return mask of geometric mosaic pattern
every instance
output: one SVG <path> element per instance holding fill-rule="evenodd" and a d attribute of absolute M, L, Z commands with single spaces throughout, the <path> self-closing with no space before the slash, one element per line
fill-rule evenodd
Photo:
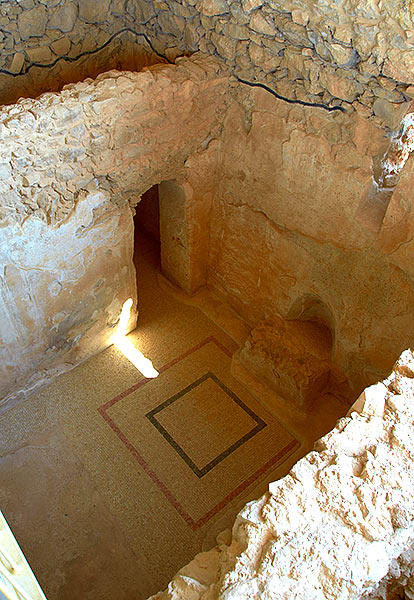
<path fill-rule="evenodd" d="M 146 416 L 151 422 L 182 458 L 198 477 L 202 477 L 228 456 L 265 427 L 266 423 L 258 416 L 212 373 L 209 372 L 204 375 L 154 409 L 149 412 Z M 200 469 L 195 463 L 157 418 L 158 415 L 173 403 L 185 397 L 185 396 L 209 380 L 213 382 L 235 403 L 250 416 L 255 425 L 243 436 Z"/>
<path fill-rule="evenodd" d="M 284 460 L 299 447 L 300 443 L 255 401 L 240 383 L 230 376 L 231 353 L 215 337 L 209 337 L 159 369 L 159 376 L 154 379 L 141 379 L 100 407 L 99 412 L 142 469 L 191 528 L 197 530 L 251 485 Z"/>

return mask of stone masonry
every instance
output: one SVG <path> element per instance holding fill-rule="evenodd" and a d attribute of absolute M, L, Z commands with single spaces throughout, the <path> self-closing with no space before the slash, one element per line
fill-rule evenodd
<path fill-rule="evenodd" d="M 360 2 L 349 0 L 330 3 L 293 0 L 281 2 L 274 0 L 183 0 L 179 2 L 172 0 L 55 0 L 48 2 L 41 0 L 12 1 L 0 4 L 0 97 L 6 102 L 47 89 L 57 89 L 60 84 L 116 67 L 136 68 L 152 61 L 174 60 L 178 56 L 199 51 L 221 57 L 232 74 L 249 83 L 265 85 L 287 100 L 357 111 L 392 130 L 396 128 L 414 93 L 412 70 L 414 65 L 413 38 L 413 9 L 409 0 L 384 4 L 377 0 Z"/>

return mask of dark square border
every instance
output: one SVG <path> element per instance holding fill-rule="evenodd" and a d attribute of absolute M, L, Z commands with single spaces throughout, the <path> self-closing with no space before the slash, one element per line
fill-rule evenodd
<path fill-rule="evenodd" d="M 145 415 L 148 419 L 192 470 L 199 478 L 201 478 L 260 431 L 268 425 L 257 415 L 224 384 L 212 372 L 207 373 Z M 201 470 L 197 466 L 157 419 L 154 416 L 209 379 L 213 381 L 241 408 L 258 424 L 256 426 L 202 468 Z"/>

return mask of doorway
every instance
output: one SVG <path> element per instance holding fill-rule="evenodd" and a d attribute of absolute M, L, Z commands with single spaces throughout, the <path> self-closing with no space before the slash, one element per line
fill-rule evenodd
<path fill-rule="evenodd" d="M 176 179 L 171 179 L 152 186 L 142 196 L 136 207 L 136 213 L 134 218 L 135 228 L 135 236 L 145 238 L 154 249 L 154 261 L 165 277 L 189 295 L 193 295 L 202 287 L 206 285 L 208 265 L 209 227 L 210 205 L 204 198 L 199 198 L 190 185 L 185 182 L 180 184 Z"/>
<path fill-rule="evenodd" d="M 155 268 L 160 268 L 161 259 L 160 215 L 159 198 L 159 187 L 158 184 L 151 186 L 141 197 L 141 201 L 136 206 L 134 218 L 134 264 L 137 265 L 136 256 L 140 243 L 144 243 L 148 246 L 152 256 Z"/>

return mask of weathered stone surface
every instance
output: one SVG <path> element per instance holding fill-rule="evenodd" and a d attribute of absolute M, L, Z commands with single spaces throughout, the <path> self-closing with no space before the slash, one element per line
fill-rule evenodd
<path fill-rule="evenodd" d="M 89 81 L 68 86 L 59 94 L 46 94 L 35 100 L 23 100 L 17 105 L 0 109 L 0 134 L 2 138 L 2 161 L 0 165 L 0 207 L 2 260 L 5 267 L 0 303 L 0 396 L 9 400 L 57 373 L 67 363 L 76 364 L 109 344 L 123 303 L 130 296 L 135 299 L 135 275 L 131 260 L 133 239 L 132 214 L 128 203 L 134 204 L 141 193 L 156 183 L 184 174 L 184 165 L 205 141 L 217 137 L 225 112 L 229 79 L 221 74 L 219 64 L 213 58 L 198 61 L 182 60 L 179 66 L 122 74 L 114 72 Z M 106 257 L 107 249 L 111 252 L 112 259 Z M 208 231 L 207 220 L 202 227 Z M 190 271 L 199 268 L 189 265 Z"/>
<path fill-rule="evenodd" d="M 214 33 L 211 36 L 211 40 L 215 45 L 220 56 L 224 57 L 228 60 L 233 60 L 235 56 L 236 52 L 236 41 L 222 35 L 218 35 Z"/>
<path fill-rule="evenodd" d="M 49 62 L 53 56 L 52 52 L 49 47 L 34 47 L 27 50 L 26 53 L 28 57 L 30 62 L 34 62 L 38 63 Z"/>
<path fill-rule="evenodd" d="M 264 2 L 262 1 L 264 0 L 242 0 L 242 5 L 244 10 L 248 13 L 262 6 Z"/>
<path fill-rule="evenodd" d="M 268 72 L 275 70 L 282 62 L 282 58 L 276 55 L 271 51 L 256 44 L 250 42 L 249 47 L 249 55 L 253 63 L 260 67 L 263 71 Z"/>
<path fill-rule="evenodd" d="M 109 14 L 110 0 L 100 0 L 98 3 L 94 0 L 82 0 L 79 6 L 79 17 L 88 23 L 95 23 L 104 21 L 108 18 Z"/>
<path fill-rule="evenodd" d="M 56 8 L 52 13 L 49 19 L 48 24 L 48 29 L 57 29 L 63 32 L 68 32 L 72 31 L 76 21 L 78 14 L 78 7 L 74 4 L 66 4 Z"/>
<path fill-rule="evenodd" d="M 9 67 L 9 70 L 13 73 L 20 73 L 22 69 L 25 59 L 24 54 L 22 53 L 15 53 L 13 57 L 12 61 Z"/>
<path fill-rule="evenodd" d="M 338 66 L 351 66 L 356 57 L 355 52 L 352 48 L 348 48 L 343 46 L 335 43 L 330 45 L 330 51 L 332 55 L 334 60 Z"/>
<path fill-rule="evenodd" d="M 261 380 L 266 381 L 269 386 L 289 401 L 294 408 L 309 408 L 314 400 L 321 394 L 328 384 L 331 369 L 330 356 L 330 342 L 324 330 L 318 324 L 307 321 L 285 320 L 272 316 L 259 324 L 253 329 L 240 354 L 241 363 Z"/>
<path fill-rule="evenodd" d="M 245 40 L 249 39 L 249 36 L 247 28 L 239 25 L 230 23 L 226 29 L 227 35 L 234 39 L 241 40 Z"/>
<path fill-rule="evenodd" d="M 42 36 L 45 32 L 48 16 L 47 9 L 41 5 L 30 10 L 24 11 L 18 16 L 18 27 L 20 35 L 24 39 L 31 37 L 37 37 Z"/>
<path fill-rule="evenodd" d="M 71 45 L 70 39 L 67 37 L 62 37 L 51 44 L 51 48 L 55 54 L 60 55 L 65 55 L 69 52 Z"/>
<path fill-rule="evenodd" d="M 226 0 L 201 0 L 196 3 L 196 8 L 203 14 L 207 16 L 214 16 L 224 14 L 229 11 L 229 6 Z"/>
<path fill-rule="evenodd" d="M 255 12 L 249 21 L 249 26 L 253 31 L 269 35 L 274 35 L 274 26 L 269 17 L 266 17 L 259 12 Z"/>
<path fill-rule="evenodd" d="M 373 0 L 369 9 L 353 0 L 346 11 L 336 3 L 327 7 L 323 0 L 283 3 L 273 0 L 265 4 L 260 0 L 244 0 L 239 4 L 225 0 L 192 0 L 185 4 L 175 0 L 96 2 L 89 0 L 62 2 L 47 3 L 49 31 L 63 31 L 69 34 L 71 58 L 82 52 L 95 51 L 100 45 L 104 46 L 108 38 L 126 29 L 135 29 L 135 23 L 144 24 L 153 48 L 162 55 L 167 51 L 171 61 L 179 55 L 199 50 L 208 53 L 217 52 L 227 63 L 230 69 L 237 67 L 238 73 L 270 85 L 287 97 L 310 103 L 331 102 L 332 96 L 353 106 L 347 108 L 388 127 L 399 128 L 395 119 L 382 120 L 384 111 L 373 110 L 373 104 L 378 97 L 395 104 L 405 101 L 404 92 L 411 82 L 412 64 L 411 24 L 406 7 L 401 9 L 396 5 L 387 5 L 385 19 L 378 0 Z M 25 51 L 25 45 L 19 46 L 16 22 L 23 24 L 21 34 L 24 40 L 30 35 L 37 35 L 39 47 L 48 47 L 56 40 L 45 37 L 43 23 L 30 15 L 31 11 L 45 11 L 44 0 L 28 0 L 23 4 L 3 7 L 0 23 L 9 34 L 4 41 L 5 50 Z M 32 96 L 39 94 L 40 79 L 49 90 L 68 81 L 71 67 L 67 64 L 53 67 L 53 73 L 42 72 L 39 78 L 29 75 L 2 88 L 6 100 L 19 97 L 19 84 L 24 92 L 33 87 Z M 276 53 L 285 54 L 285 58 L 303 55 L 308 59 L 300 64 L 272 69 L 267 58 L 235 55 L 230 46 L 222 39 L 223 35 L 234 40 L 250 40 L 260 47 L 265 46 Z M 83 60 L 79 79 L 104 68 L 103 63 L 109 68 L 122 63 L 113 53 L 111 48 L 106 47 L 96 64 L 94 54 Z M 131 32 L 130 49 L 121 51 L 128 54 L 124 64 L 128 68 L 136 61 L 137 43 L 147 45 L 143 37 L 135 37 Z M 389 94 L 383 90 L 380 81 L 386 75 L 390 80 Z M 219 37 L 215 48 L 210 39 L 212 28 Z M 85 27 L 85 23 L 99 25 L 97 30 Z M 10 66 L 12 59 L 5 56 L 5 63 Z M 270 44 L 281 45 L 276 51 Z M 56 54 L 65 56 L 60 49 Z M 57 76 L 59 84 L 53 83 Z"/>
<path fill-rule="evenodd" d="M 349 417 L 341 419 L 334 430 L 316 443 L 315 450 L 300 460 L 286 477 L 269 485 L 269 493 L 245 506 L 236 519 L 230 540 L 221 538 L 217 547 L 196 557 L 191 563 L 178 572 L 165 591 L 151 597 L 155 600 L 188 600 L 226 598 L 249 598 L 257 600 L 265 596 L 277 600 L 298 597 L 316 600 L 359 599 L 366 598 L 385 600 L 393 589 L 399 594 L 411 593 L 414 531 L 414 511 L 412 496 L 414 492 L 413 437 L 410 432 L 414 417 L 414 390 L 412 374 L 403 370 L 414 361 L 412 352 L 405 352 L 398 362 L 395 370 L 382 387 L 383 414 L 354 413 Z"/>

